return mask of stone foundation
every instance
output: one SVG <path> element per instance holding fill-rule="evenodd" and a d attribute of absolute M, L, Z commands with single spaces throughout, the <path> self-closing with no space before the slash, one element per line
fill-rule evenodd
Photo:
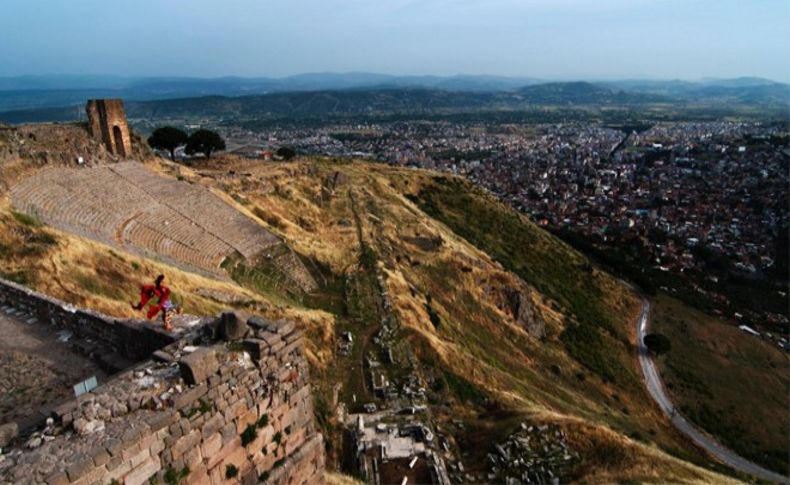
<path fill-rule="evenodd" d="M 315 427 L 307 363 L 303 354 L 302 336 L 292 322 L 273 322 L 234 313 L 221 316 L 151 353 L 151 359 L 117 375 L 94 390 L 57 406 L 46 425 L 31 435 L 11 443 L 0 455 L 0 483 L 92 484 L 97 483 L 190 483 L 201 484 L 240 483 L 311 484 L 324 482 L 324 443 Z M 37 309 L 60 323 L 100 334 L 108 342 L 119 342 L 111 331 L 95 327 L 120 324 L 117 320 L 69 308 L 61 303 L 22 289 L 17 285 L 0 283 L 0 298 Z M 123 347 L 142 352 L 143 344 L 126 343 Z M 120 321 L 121 335 L 133 323 Z M 57 303 L 64 308 L 58 312 L 50 306 Z M 237 339 L 228 342 L 219 335 Z"/>

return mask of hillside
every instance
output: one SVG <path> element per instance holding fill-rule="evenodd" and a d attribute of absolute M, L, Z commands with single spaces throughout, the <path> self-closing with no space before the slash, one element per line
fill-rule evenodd
<path fill-rule="evenodd" d="M 580 112 L 564 114 L 577 118 L 591 111 L 599 116 L 611 115 L 607 110 L 628 112 L 633 110 L 648 118 L 661 119 L 681 111 L 688 118 L 710 115 L 710 111 L 747 116 L 776 117 L 784 115 L 790 102 L 790 88 L 787 84 L 766 82 L 757 84 L 660 82 L 566 82 L 503 84 L 501 80 L 483 77 L 425 78 L 401 80 L 373 77 L 367 82 L 344 81 L 342 76 L 330 82 L 303 80 L 294 82 L 292 89 L 265 90 L 252 81 L 247 84 L 232 79 L 214 82 L 163 80 L 145 86 L 158 94 L 132 93 L 126 103 L 128 117 L 146 120 L 212 118 L 261 121 L 274 120 L 302 121 L 332 118 L 372 118 L 386 116 L 443 116 L 473 113 L 531 112 L 545 115 L 548 108 L 578 108 Z M 105 97 L 126 95 L 124 90 L 100 89 L 92 90 L 80 89 L 65 92 L 46 90 L 0 91 L 0 121 L 11 123 L 58 121 L 75 121 L 79 113 L 77 101 L 93 96 Z"/>
<path fill-rule="evenodd" d="M 678 301 L 663 295 L 656 298 L 653 324 L 654 330 L 667 336 L 672 344 L 672 351 L 658 360 L 669 393 L 685 415 L 740 455 L 781 473 L 788 474 L 787 437 L 785 425 L 788 421 L 786 396 L 782 390 L 790 388 L 790 361 L 787 354 L 768 341 L 745 334 L 731 322 L 725 322 L 689 308 Z"/>
<path fill-rule="evenodd" d="M 516 92 L 527 102 L 539 104 L 598 104 L 603 105 L 612 104 L 625 105 L 655 103 L 666 103 L 671 101 L 671 97 L 654 94 L 646 94 L 635 91 L 627 91 L 610 88 L 602 85 L 585 82 L 568 82 L 566 83 L 547 83 L 524 87 Z"/>
<path fill-rule="evenodd" d="M 327 439 L 330 465 L 340 469 L 345 453 L 341 431 L 349 413 L 361 412 L 363 403 L 389 404 L 371 390 L 369 360 L 388 354 L 374 373 L 402 386 L 416 379 L 424 389 L 427 420 L 448 440 L 447 462 L 462 462 L 468 473 L 484 478 L 489 471 L 486 454 L 523 424 L 561 429 L 573 454 L 561 471 L 564 480 L 617 481 L 725 482 L 731 479 L 702 467 L 713 466 L 670 427 L 641 386 L 632 342 L 639 297 L 565 244 L 465 181 L 431 172 L 392 168 L 378 164 L 311 159 L 288 163 L 259 163 L 224 156 L 189 168 L 151 157 L 145 158 L 145 170 L 211 191 L 291 247 L 319 285 L 312 291 L 280 284 L 276 254 L 257 260 L 225 258 L 225 275 L 199 274 L 173 266 L 156 254 L 139 254 L 48 225 L 13 206 L 8 191 L 25 177 L 56 164 L 78 170 L 71 154 L 41 159 L 30 145 L 20 151 L 18 131 L 2 139 L 0 271 L 2 275 L 66 300 L 119 316 L 130 316 L 138 284 L 163 271 L 187 311 L 207 315 L 228 304 L 253 309 L 273 318 L 290 317 L 307 333 L 317 415 Z M 338 344 L 347 331 L 355 337 L 349 353 L 339 353 Z M 37 127 L 36 144 L 48 144 L 46 127 Z M 85 135 L 73 130 L 69 143 L 79 142 Z"/>

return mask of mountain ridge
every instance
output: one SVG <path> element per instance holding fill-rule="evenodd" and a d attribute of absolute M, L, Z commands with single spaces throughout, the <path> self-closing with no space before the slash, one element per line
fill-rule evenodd
<path fill-rule="evenodd" d="M 706 90 L 726 88 L 748 91 L 752 90 L 779 89 L 787 84 L 761 78 L 712 79 L 697 81 L 673 80 L 590 80 L 564 81 L 522 77 L 511 77 L 490 75 L 418 76 L 400 76 L 360 72 L 345 73 L 308 73 L 280 78 L 227 76 L 214 78 L 202 78 L 170 76 L 144 78 L 109 76 L 32 76 L 0 77 L 0 111 L 55 107 L 78 104 L 88 98 L 117 97 L 138 101 L 217 95 L 230 96 L 260 95 L 278 93 L 311 91 L 364 90 L 420 88 L 453 92 L 500 93 L 516 92 L 530 86 L 545 84 L 569 84 L 581 82 L 637 93 L 658 94 L 686 97 L 705 95 Z"/>

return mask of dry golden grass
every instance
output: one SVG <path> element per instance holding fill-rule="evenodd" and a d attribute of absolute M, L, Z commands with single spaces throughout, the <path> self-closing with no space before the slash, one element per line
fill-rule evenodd
<path fill-rule="evenodd" d="M 583 455 L 586 459 L 576 471 L 579 480 L 585 483 L 610 483 L 628 481 L 644 483 L 685 483 L 714 484 L 741 483 L 739 481 L 690 464 L 663 452 L 656 447 L 637 442 L 614 432 L 610 429 L 571 419 L 552 419 L 550 422 L 561 424 L 566 432 L 569 445 Z"/>
<path fill-rule="evenodd" d="M 286 240 L 297 251 L 342 276 L 358 266 L 360 255 L 356 219 L 364 241 L 376 252 L 395 313 L 419 357 L 464 378 L 515 413 L 524 413 L 573 424 L 575 445 L 590 458 L 586 479 L 600 483 L 621 480 L 725 482 L 724 478 L 672 457 L 656 445 L 643 444 L 625 436 L 636 431 L 643 441 L 682 451 L 689 456 L 695 455 L 657 412 L 642 388 L 621 389 L 590 374 L 583 381 L 575 377 L 584 370 L 567 352 L 558 338 L 568 319 L 554 302 L 506 270 L 490 256 L 426 214 L 404 196 L 428 184 L 432 174 L 418 170 L 406 170 L 365 163 L 332 164 L 325 161 L 266 163 L 222 157 L 190 169 L 161 160 L 148 163 L 162 173 L 183 178 L 206 186 Z M 36 269 L 32 287 L 65 300 L 119 316 L 132 316 L 127 300 L 136 298 L 137 285 L 162 272 L 193 313 L 214 313 L 224 306 L 195 292 L 202 287 L 249 297 L 267 317 L 294 319 L 307 334 L 307 357 L 321 375 L 333 365 L 337 321 L 333 314 L 268 300 L 233 283 L 189 273 L 47 228 L 59 241 L 37 261 L 25 261 Z M 604 291 L 606 304 L 620 315 L 617 326 L 627 340 L 638 306 L 638 299 L 616 280 L 600 272 L 593 276 Z M 547 335 L 543 342 L 529 335 L 504 307 L 505 292 L 516 287 L 529 294 L 537 316 L 546 322 Z M 329 198 L 322 197 L 321 182 L 336 170 L 348 177 Z M 105 284 L 107 294 L 84 288 L 84 275 Z M 440 239 L 439 247 L 421 248 L 412 238 Z M 438 327 L 432 323 L 425 304 L 430 294 L 432 307 L 442 322 Z M 535 248 L 559 244 L 555 239 L 542 232 Z M 612 463 L 596 452 L 600 447 L 622 458 Z M 474 416 L 474 410 L 453 402 L 454 412 Z M 10 271 L 16 263 L 2 259 L 0 269 Z M 0 212 L 9 217 L 7 204 Z M 347 480 L 341 475 L 326 479 Z"/>
<path fill-rule="evenodd" d="M 326 485 L 361 485 L 364 483 L 352 477 L 338 473 L 332 472 L 326 472 L 324 476 L 325 481 Z"/>

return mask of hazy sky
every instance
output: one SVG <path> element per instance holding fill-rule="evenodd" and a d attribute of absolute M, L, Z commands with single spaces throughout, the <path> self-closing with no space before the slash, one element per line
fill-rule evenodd
<path fill-rule="evenodd" d="M 129 75 L 248 76 L 281 76 L 304 72 L 367 71 L 397 74 L 494 74 L 562 79 L 735 77 L 749 74 L 790 82 L 790 0 L 282 0 L 3 0 L 0 21 L 0 76 L 49 73 Z"/>

